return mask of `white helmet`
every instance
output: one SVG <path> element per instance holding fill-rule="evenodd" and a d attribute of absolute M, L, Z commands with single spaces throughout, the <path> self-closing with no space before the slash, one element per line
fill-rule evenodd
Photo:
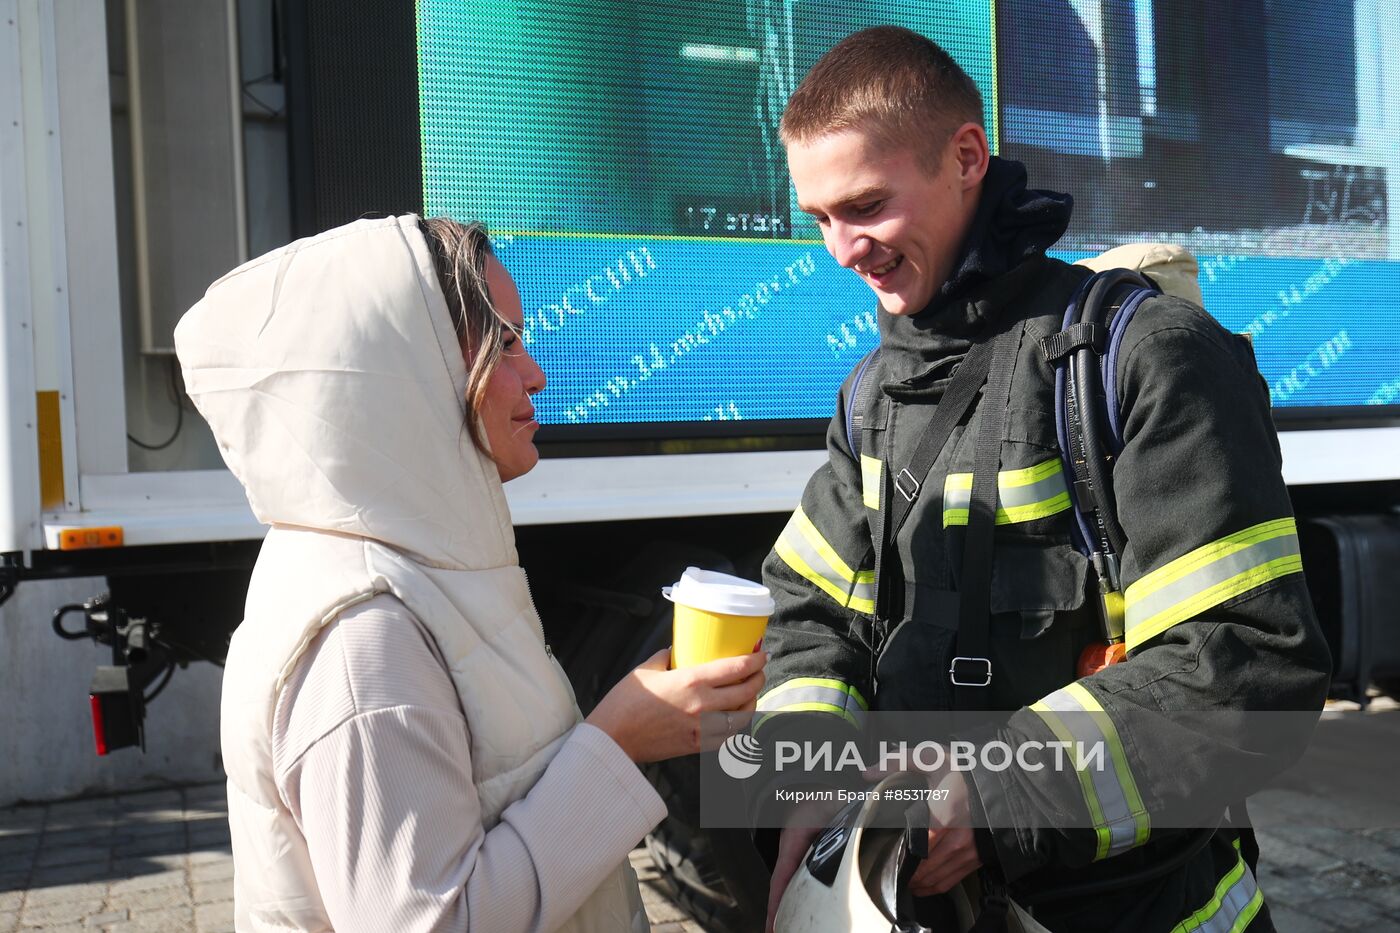
<path fill-rule="evenodd" d="M 775 933 L 910 933 L 929 929 L 904 914 L 905 882 L 913 867 L 905 842 L 905 830 L 889 828 L 910 805 L 907 800 L 899 801 L 883 791 L 902 786 L 927 786 L 923 775 L 903 773 L 889 776 L 869 789 L 877 793 L 845 809 L 817 839 L 784 893 L 775 920 Z M 973 928 L 981 900 L 980 884 L 974 874 L 947 895 L 957 928 L 931 930 L 931 933 L 966 933 Z M 1009 933 L 1049 933 L 1013 901 L 1008 906 L 1005 928 Z"/>

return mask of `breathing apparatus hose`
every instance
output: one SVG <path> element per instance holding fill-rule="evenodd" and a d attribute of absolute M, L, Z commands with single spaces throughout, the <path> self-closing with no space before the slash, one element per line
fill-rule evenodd
<path fill-rule="evenodd" d="M 1094 492 L 1096 517 L 1113 553 L 1121 556 L 1126 543 L 1126 535 L 1117 519 L 1116 508 L 1103 454 L 1109 449 L 1104 440 L 1099 412 L 1103 408 L 1094 401 L 1103 395 L 1102 375 L 1093 349 L 1083 348 L 1070 357 L 1070 375 L 1081 415 L 1080 422 L 1084 431 L 1085 469 Z M 1098 309 L 1101 316 L 1106 319 L 1109 304 L 1106 299 L 1112 290 L 1125 283 L 1137 286 L 1150 286 L 1141 276 L 1125 270 L 1103 274 L 1095 281 L 1084 303 L 1089 309 Z M 1106 326 L 1103 318 L 1089 323 Z"/>

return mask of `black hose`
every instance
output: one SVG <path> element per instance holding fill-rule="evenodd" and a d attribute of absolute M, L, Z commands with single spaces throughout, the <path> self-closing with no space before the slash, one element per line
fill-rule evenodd
<path fill-rule="evenodd" d="M 1095 516 L 1114 554 L 1122 554 L 1127 540 L 1116 515 L 1116 504 L 1107 472 L 1099 420 L 1100 405 L 1095 400 L 1102 395 L 1100 375 L 1091 350 L 1085 349 L 1076 354 L 1080 358 L 1072 368 L 1074 387 L 1084 435 L 1084 464 L 1095 498 Z"/>
<path fill-rule="evenodd" d="M 1116 504 L 1104 454 L 1109 449 L 1104 440 L 1102 414 L 1106 407 L 1096 401 L 1105 397 L 1101 371 L 1094 352 L 1086 347 L 1071 358 L 1070 373 L 1083 427 L 1085 452 L 1085 469 L 1094 492 L 1096 517 L 1114 554 L 1121 555 L 1126 545 L 1126 536 L 1117 518 Z M 1156 289 L 1142 275 L 1129 270 L 1113 270 L 1098 277 L 1084 300 L 1083 306 L 1095 312 L 1096 318 L 1087 322 L 1106 327 L 1112 292 L 1123 284 Z"/>
<path fill-rule="evenodd" d="M 163 677 L 150 694 L 144 696 L 142 701 L 146 704 L 150 704 L 165 688 L 170 682 L 177 666 L 176 662 L 171 660 L 164 670 Z"/>

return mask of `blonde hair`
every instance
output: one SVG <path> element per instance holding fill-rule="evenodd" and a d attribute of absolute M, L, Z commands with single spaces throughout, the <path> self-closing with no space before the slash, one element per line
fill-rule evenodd
<path fill-rule="evenodd" d="M 983 105 L 979 89 L 957 63 L 937 44 L 914 31 L 894 26 L 878 26 L 849 35 L 826 53 L 809 71 L 790 98 L 780 123 L 780 135 L 785 145 L 809 142 L 835 132 L 857 129 L 873 133 L 882 144 L 913 148 L 925 169 L 936 166 L 943 144 L 965 123 L 983 124 Z"/>
<path fill-rule="evenodd" d="M 496 311 L 486 279 L 487 258 L 493 255 L 486 226 L 479 222 L 463 224 L 446 217 L 434 217 L 419 222 L 432 253 L 439 282 L 468 367 L 468 376 L 465 397 L 467 411 L 466 426 L 473 443 L 484 452 L 487 448 L 476 414 L 480 409 L 490 380 L 504 352 L 503 320 Z"/>

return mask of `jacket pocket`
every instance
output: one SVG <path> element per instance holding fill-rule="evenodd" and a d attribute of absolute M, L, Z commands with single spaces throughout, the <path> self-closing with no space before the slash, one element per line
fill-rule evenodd
<path fill-rule="evenodd" d="M 994 555 L 991 600 L 992 614 L 1016 614 L 1038 620 L 1046 613 L 1069 612 L 1080 609 L 1086 602 L 1087 558 L 1068 545 L 1026 544 L 1004 544 L 997 547 Z M 1039 631 L 1029 631 L 1036 627 L 1022 625 L 1020 637 L 1036 637 Z"/>
<path fill-rule="evenodd" d="M 1018 708 L 1046 696 L 1073 680 L 1078 657 L 1085 646 L 1100 637 L 1097 610 L 1087 595 L 1088 560 L 1069 545 L 1001 545 L 994 556 L 991 602 L 991 640 L 994 698 L 998 708 Z"/>
<path fill-rule="evenodd" d="M 953 699 L 947 673 L 955 645 L 959 605 L 957 593 L 920 585 L 910 585 L 906 590 L 904 619 L 886 637 L 878 652 L 875 665 L 876 707 L 881 710 L 950 710 Z"/>

